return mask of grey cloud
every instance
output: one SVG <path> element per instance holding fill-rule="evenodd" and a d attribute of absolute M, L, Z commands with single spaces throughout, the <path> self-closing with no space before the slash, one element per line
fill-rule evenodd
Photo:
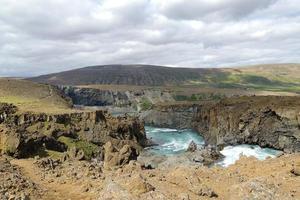
<path fill-rule="evenodd" d="M 0 76 L 27 76 L 53 72 L 91 65 L 120 63 L 129 64 L 133 63 L 150 64 L 190 67 L 212 67 L 277 62 L 300 62 L 300 58 L 297 54 L 300 50 L 300 7 L 295 0 L 280 0 L 276 1 L 266 0 L 229 0 L 223 1 L 193 0 L 185 1 L 184 7 L 180 0 L 161 1 L 157 0 L 132 0 L 128 1 L 112 0 L 88 0 L 84 1 L 78 0 L 43 1 L 37 0 L 0 0 L 0 13 Z M 213 6 L 207 2 L 214 2 Z"/>
<path fill-rule="evenodd" d="M 201 0 L 187 0 L 189 1 L 181 0 L 177 0 L 170 4 L 164 3 L 158 3 L 163 13 L 168 17 L 176 19 L 181 19 L 188 20 L 192 19 L 213 20 L 239 19 L 248 15 L 259 9 L 263 9 L 276 2 L 276 0 L 219 0 L 215 1 Z"/>

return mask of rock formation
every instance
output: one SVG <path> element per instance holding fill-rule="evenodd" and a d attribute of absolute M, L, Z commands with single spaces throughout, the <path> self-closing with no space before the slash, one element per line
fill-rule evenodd
<path fill-rule="evenodd" d="M 195 152 L 197 149 L 197 144 L 193 141 L 191 141 L 186 151 L 191 152 Z"/>
<path fill-rule="evenodd" d="M 153 110 L 145 112 L 141 117 L 147 124 L 161 127 L 184 128 L 192 128 L 200 133 L 208 144 L 212 144 L 220 146 L 246 143 L 251 144 L 257 144 L 263 147 L 271 147 L 277 149 L 284 150 L 288 152 L 293 151 L 300 151 L 300 97 L 254 97 L 233 97 L 218 101 L 201 102 L 196 104 L 183 104 L 159 105 L 154 107 Z"/>
<path fill-rule="evenodd" d="M 26 157 L 37 153 L 43 149 L 63 152 L 74 146 L 89 154 L 96 153 L 100 153 L 103 145 L 109 141 L 117 148 L 121 149 L 125 144 L 139 151 L 147 144 L 147 141 L 144 129 L 144 125 L 136 118 L 127 116 L 114 118 L 105 111 L 85 112 L 77 112 L 61 114 L 52 114 L 24 112 L 18 112 L 15 106 L 8 104 L 0 104 L 0 152 L 20 158 Z"/>
<path fill-rule="evenodd" d="M 119 88 L 118 86 L 106 88 L 103 86 L 98 88 L 98 87 L 93 88 L 92 86 L 81 87 L 71 86 L 59 86 L 58 88 L 65 94 L 72 99 L 73 103 L 77 105 L 86 106 L 110 106 L 123 108 L 127 107 L 135 111 L 144 109 L 146 103 L 150 105 L 161 102 L 171 102 L 175 101 L 171 93 L 167 91 L 163 91 L 159 89 L 151 88 Z"/>
<path fill-rule="evenodd" d="M 138 155 L 138 154 L 135 149 L 128 145 L 124 145 L 120 150 L 117 150 L 116 147 L 113 146 L 111 142 L 107 142 L 104 146 L 104 168 L 107 169 L 112 169 L 115 167 L 120 166 L 124 166 L 124 165 L 129 163 L 130 160 L 136 160 Z"/>

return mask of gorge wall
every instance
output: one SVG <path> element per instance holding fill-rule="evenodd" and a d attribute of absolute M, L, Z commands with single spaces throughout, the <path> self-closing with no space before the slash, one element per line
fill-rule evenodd
<path fill-rule="evenodd" d="M 156 105 L 153 109 L 142 114 L 141 117 L 147 125 L 152 125 L 160 127 L 185 128 L 191 128 L 199 132 L 205 139 L 207 143 L 220 146 L 246 143 L 251 144 L 257 144 L 263 147 L 270 147 L 286 151 L 300 151 L 300 97 L 254 97 L 244 97 L 228 98 L 220 101 L 202 102 L 195 104 L 184 104 L 162 105 Z"/>
<path fill-rule="evenodd" d="M 167 92 L 155 89 L 127 89 L 117 90 L 111 89 L 78 87 L 70 86 L 59 86 L 59 89 L 63 91 L 65 94 L 71 98 L 74 104 L 86 106 L 108 106 L 127 107 L 131 107 L 136 110 L 140 110 L 143 104 L 154 104 L 160 102 L 166 102 L 166 101 L 170 102 L 175 101 L 171 94 Z"/>

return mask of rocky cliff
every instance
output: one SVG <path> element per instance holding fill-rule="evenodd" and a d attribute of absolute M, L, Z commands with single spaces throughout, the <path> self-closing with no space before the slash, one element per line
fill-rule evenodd
<path fill-rule="evenodd" d="M 150 110 L 145 111 L 140 114 L 140 118 L 145 121 L 146 124 L 152 126 L 160 127 L 184 129 L 188 128 L 192 128 L 192 122 L 196 115 L 198 110 L 199 105 L 197 104 L 188 104 L 184 103 L 182 104 L 177 103 L 177 104 L 160 105 L 156 105 Z"/>
<path fill-rule="evenodd" d="M 101 88 L 101 86 L 96 88 L 90 87 L 81 87 L 63 86 L 59 86 L 59 90 L 60 89 L 68 96 L 72 99 L 73 103 L 77 105 L 90 106 L 106 106 L 127 107 L 131 107 L 137 110 L 143 109 L 144 106 L 149 106 L 156 103 L 161 102 L 170 102 L 175 101 L 171 94 L 168 92 L 157 89 L 121 89 L 123 90 Z"/>
<path fill-rule="evenodd" d="M 207 143 L 221 146 L 226 145 L 231 145 L 244 143 L 253 144 L 257 144 L 263 147 L 270 147 L 287 151 L 300 151 L 300 97 L 257 97 L 243 97 L 229 98 L 216 102 L 204 102 L 196 104 L 176 104 L 172 105 L 156 106 L 153 110 L 143 114 L 141 118 L 145 120 L 146 124 L 164 127 L 192 128 L 198 131 L 205 139 Z"/>
<path fill-rule="evenodd" d="M 136 118 L 127 116 L 121 117 L 113 117 L 105 111 L 83 112 L 77 112 L 62 114 L 53 114 L 22 112 L 18 112 L 18 108 L 10 104 L 0 104 L 0 152 L 8 154 L 20 158 L 35 154 L 42 149 L 51 150 L 62 152 L 66 151 L 69 147 L 69 145 L 78 147 L 86 154 L 98 154 L 103 150 L 102 146 L 109 141 L 119 150 L 125 145 L 129 145 L 139 151 L 147 142 L 144 130 L 144 125 Z"/>

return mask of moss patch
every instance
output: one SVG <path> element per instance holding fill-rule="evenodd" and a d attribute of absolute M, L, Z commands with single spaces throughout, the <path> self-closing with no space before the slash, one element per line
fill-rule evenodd
<path fill-rule="evenodd" d="M 66 145 L 67 145 L 68 149 L 70 149 L 74 147 L 83 151 L 87 159 L 91 159 L 94 156 L 99 152 L 99 146 L 96 145 L 92 143 L 85 141 L 71 138 L 63 136 L 62 136 L 58 138 L 58 140 Z"/>
<path fill-rule="evenodd" d="M 153 105 L 147 98 L 143 98 L 141 102 L 141 108 L 142 110 L 146 110 L 150 109 Z"/>
<path fill-rule="evenodd" d="M 62 157 L 63 153 L 61 152 L 54 151 L 50 150 L 45 150 L 45 151 L 47 155 L 48 156 L 54 159 L 60 159 Z"/>

